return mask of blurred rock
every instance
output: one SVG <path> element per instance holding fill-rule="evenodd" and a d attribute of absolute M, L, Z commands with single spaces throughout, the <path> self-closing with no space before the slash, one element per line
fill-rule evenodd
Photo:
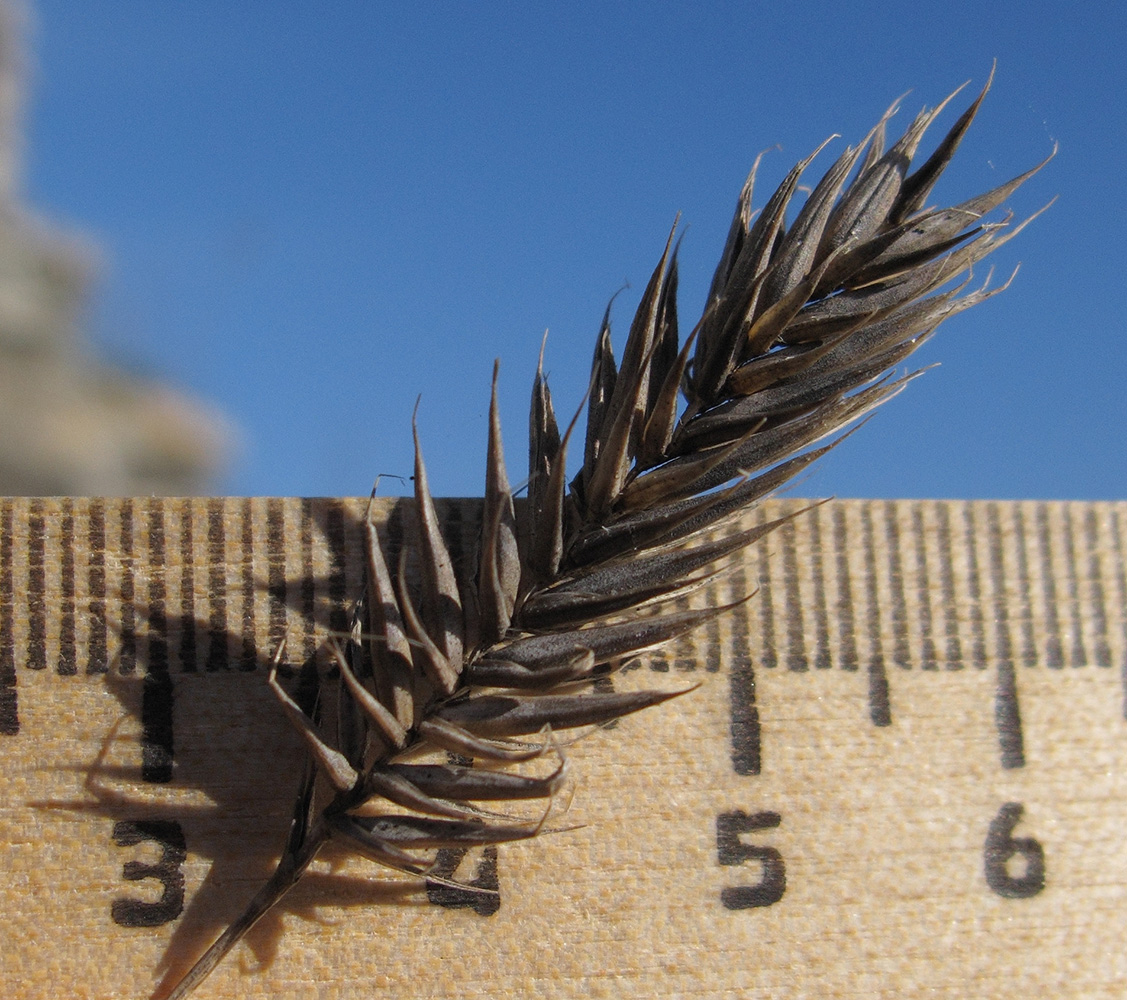
<path fill-rule="evenodd" d="M 82 341 L 80 322 L 96 259 L 92 248 L 38 220 L 20 201 L 21 119 L 25 56 L 23 47 L 26 10 L 14 0 L 0 0 L 0 495 L 199 495 L 213 491 L 232 431 L 217 413 L 170 389 L 100 363 Z"/>

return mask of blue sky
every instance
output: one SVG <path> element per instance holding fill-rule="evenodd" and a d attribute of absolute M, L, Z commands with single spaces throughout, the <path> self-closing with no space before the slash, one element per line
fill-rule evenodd
<path fill-rule="evenodd" d="M 42 215 L 90 234 L 104 253 L 89 325 L 103 352 L 213 402 L 242 431 L 223 492 L 284 495 L 365 494 L 377 473 L 410 474 L 410 419 L 415 400 L 434 492 L 450 496 L 481 492 L 489 376 L 494 357 L 502 358 L 502 404 L 512 478 L 522 480 L 528 394 L 542 332 L 550 330 L 546 363 L 559 410 L 571 410 L 583 395 L 596 328 L 609 297 L 629 282 L 614 305 L 618 345 L 677 211 L 684 220 L 681 311 L 686 330 L 699 312 L 744 174 L 759 151 L 777 145 L 761 170 L 760 193 L 834 131 L 855 142 L 905 90 L 900 125 L 968 79 L 980 86 L 997 58 L 996 85 L 935 198 L 952 204 L 1024 171 L 1060 143 L 1059 156 L 1012 201 L 1021 216 L 1060 196 L 1054 207 L 993 260 L 1000 276 L 1023 263 L 1011 290 L 945 325 L 918 360 L 942 363 L 885 408 L 801 485 L 800 494 L 880 497 L 1127 498 L 1125 269 L 1124 6 L 1118 3 L 643 3 L 421 3 L 180 0 L 38 1 L 32 38 L 36 65 L 29 108 L 26 192 Z"/>

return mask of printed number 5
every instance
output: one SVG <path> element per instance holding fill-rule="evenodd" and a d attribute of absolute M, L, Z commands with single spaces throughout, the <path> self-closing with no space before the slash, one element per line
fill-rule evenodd
<path fill-rule="evenodd" d="M 740 834 L 777 827 L 782 820 L 778 813 L 766 811 L 748 815 L 741 810 L 720 814 L 717 819 L 717 844 L 718 860 L 721 865 L 738 865 L 749 860 L 758 860 L 762 867 L 762 875 L 758 884 L 748 886 L 726 887 L 721 890 L 721 902 L 729 911 L 771 905 L 781 900 L 786 888 L 785 866 L 781 854 L 775 848 L 747 845 L 740 841 Z"/>

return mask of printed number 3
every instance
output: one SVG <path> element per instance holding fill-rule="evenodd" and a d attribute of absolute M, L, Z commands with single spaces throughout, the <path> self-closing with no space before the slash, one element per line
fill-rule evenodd
<path fill-rule="evenodd" d="M 161 898 L 154 903 L 128 898 L 118 898 L 112 901 L 111 916 L 116 924 L 128 927 L 155 927 L 176 919 L 183 910 L 185 881 L 181 866 L 186 857 L 186 845 L 184 835 L 178 822 L 165 820 L 147 820 L 143 821 L 120 821 L 115 824 L 113 832 L 114 843 L 120 847 L 133 846 L 146 841 L 156 842 L 162 848 L 162 857 L 154 864 L 128 860 L 123 867 L 123 877 L 128 881 L 138 881 L 151 878 L 159 881 L 163 887 Z"/>

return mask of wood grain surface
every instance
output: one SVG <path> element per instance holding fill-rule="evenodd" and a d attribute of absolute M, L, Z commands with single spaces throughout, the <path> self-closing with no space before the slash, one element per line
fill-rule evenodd
<path fill-rule="evenodd" d="M 500 889 L 498 897 L 421 884 L 344 855 L 328 857 L 203 985 L 199 997 L 437 998 L 1122 997 L 1127 983 L 1127 612 L 1127 504 L 833 501 L 788 524 L 694 602 L 722 603 L 758 590 L 747 605 L 616 677 L 613 683 L 698 689 L 568 747 L 576 782 L 549 825 L 572 828 L 517 845 L 438 858 L 439 873 Z M 189 966 L 269 875 L 284 837 L 302 759 L 298 741 L 266 689 L 264 665 L 286 635 L 294 663 L 315 655 L 328 632 L 344 628 L 362 584 L 359 499 L 2 499 L 0 507 L 0 980 L 5 998 L 148 997 Z M 470 561 L 475 501 L 439 503 L 457 557 Z M 393 538 L 404 529 L 402 507 L 390 500 L 380 508 Z M 802 502 L 777 501 L 755 515 L 769 518 Z"/>

